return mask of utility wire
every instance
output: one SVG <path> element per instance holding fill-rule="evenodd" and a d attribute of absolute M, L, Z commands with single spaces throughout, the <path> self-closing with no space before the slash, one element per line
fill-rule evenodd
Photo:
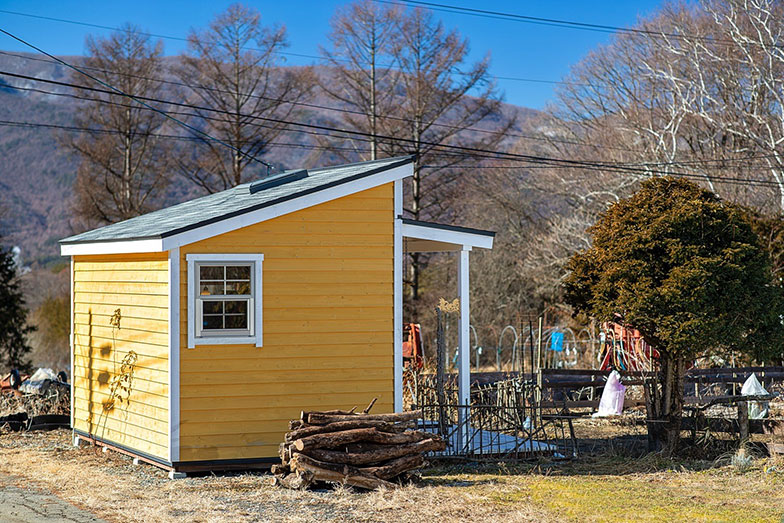
<path fill-rule="evenodd" d="M 368 117 L 367 113 L 361 111 L 322 105 L 306 102 L 286 100 L 281 98 L 268 97 L 251 93 L 239 93 L 245 97 L 256 98 L 310 108 Z M 548 143 L 559 143 L 589 147 L 600 147 L 607 149 L 638 153 L 643 152 L 630 149 L 610 146 L 601 146 L 584 142 L 516 133 L 506 133 L 504 136 Z M 182 87 L 186 87 L 192 90 L 202 90 L 211 92 L 235 94 L 226 90 L 203 86 L 194 86 L 181 82 L 139 75 L 122 74 L 127 77 L 147 80 Z M 441 123 L 434 123 L 433 126 L 442 128 L 455 129 L 459 128 L 463 131 L 469 131 L 490 134 L 495 134 L 495 131 L 473 127 L 462 127 Z M 59 63 L 55 61 L 13 53 L 5 51 L 0 51 L 1 55 L 12 56 L 22 59 L 47 63 Z M 409 123 L 415 123 L 415 119 L 396 116 L 386 115 L 380 118 L 387 120 L 401 121 Z M 105 73 L 115 73 L 105 69 L 81 65 L 82 69 Z"/>
<path fill-rule="evenodd" d="M 43 128 L 91 134 L 111 134 L 124 135 L 125 133 L 119 130 L 91 128 L 34 122 L 0 120 L 0 126 L 7 127 L 29 128 L 32 129 Z M 307 144 L 283 142 L 268 142 L 268 145 L 273 145 L 277 147 L 290 148 L 297 148 L 319 150 L 358 152 L 356 148 L 341 147 L 333 146 L 323 146 L 316 144 Z M 141 137 L 147 137 L 203 143 L 207 140 L 198 136 L 186 136 L 156 133 L 144 133 L 139 135 Z"/>
<path fill-rule="evenodd" d="M 131 99 L 143 106 L 160 114 L 166 118 L 187 129 L 208 139 L 233 150 L 237 153 L 249 159 L 260 163 L 266 167 L 268 172 L 274 167 L 267 162 L 254 157 L 234 146 L 186 123 L 147 103 L 144 99 L 146 97 L 140 97 L 126 93 L 120 89 L 115 87 L 108 83 L 55 56 L 50 54 L 31 43 L 9 32 L 4 29 L 0 28 L 0 32 L 46 56 L 56 61 L 62 65 L 79 73 L 108 88 L 116 93 Z"/>
<path fill-rule="evenodd" d="M 122 31 L 122 28 L 103 25 L 79 21 L 32 14 L 0 9 L 0 13 L 64 23 L 114 31 Z M 491 78 L 499 80 L 535 83 L 578 85 L 584 85 L 576 83 L 556 80 L 538 79 L 508 76 L 496 76 L 490 75 Z M 175 36 L 138 31 L 139 34 L 155 38 L 178 41 L 187 42 L 188 38 Z M 296 57 L 313 59 L 321 61 L 330 61 L 326 57 L 308 54 L 278 51 L 277 54 Z M 241 49 L 259 52 L 264 52 L 260 49 L 246 46 Z M 391 64 L 379 64 L 379 66 L 391 70 L 396 70 Z M 335 59 L 338 61 L 350 62 L 349 60 L 343 59 Z"/>
<path fill-rule="evenodd" d="M 472 158 L 494 160 L 504 159 L 523 162 L 616 172 L 626 172 L 642 175 L 666 175 L 705 180 L 705 176 L 699 174 L 657 170 L 648 168 L 643 164 L 636 166 L 611 162 L 578 160 L 507 152 L 480 148 L 438 143 L 399 137 L 380 135 L 375 135 L 376 140 L 386 140 L 392 143 L 406 143 L 467 153 Z M 246 115 L 248 118 L 307 128 L 340 133 L 355 136 L 372 138 L 374 134 L 366 132 L 266 117 L 255 115 Z M 42 82 L 113 95 L 117 95 L 117 92 L 52 80 L 43 79 L 1 71 L 0 74 Z M 235 113 L 228 111 L 148 97 L 135 97 L 141 100 L 230 115 Z M 768 185 L 775 182 L 723 176 L 714 176 L 710 178 L 715 181 L 721 180 L 726 182 L 750 185 Z"/>
<path fill-rule="evenodd" d="M 540 25 L 607 33 L 638 34 L 660 38 L 670 38 L 682 40 L 697 40 L 711 43 L 730 44 L 736 44 L 731 40 L 681 33 L 673 33 L 648 29 L 633 28 L 550 18 L 538 17 L 513 13 L 465 7 L 433 2 L 417 0 L 372 0 L 378 3 L 390 4 L 404 6 L 415 6 L 424 7 L 436 11 L 473 16 L 483 18 L 498 19 Z M 783 44 L 774 44 L 768 45 L 756 42 L 749 43 L 763 47 L 784 48 Z"/>
<path fill-rule="evenodd" d="M 627 152 L 645 155 L 644 151 L 587 142 L 515 133 L 505 133 L 505 137 L 517 138 L 548 143 L 556 143 Z M 330 111 L 361 116 L 369 116 L 361 111 L 322 105 L 306 102 L 293 101 L 249 93 L 238 93 L 244 97 L 257 98 L 310 108 Z M 192 86 L 186 83 L 141 75 L 121 74 L 119 76 L 141 79 L 188 88 L 192 90 L 202 90 L 212 92 L 234 94 L 230 91 L 206 86 Z M 471 127 L 463 127 L 435 122 L 431 125 L 437 127 L 455 129 L 459 128 L 463 131 L 494 134 L 498 131 Z M 56 60 L 50 60 L 33 56 L 18 54 L 0 50 L 0 55 L 12 56 L 21 59 L 56 64 Z M 758 158 L 771 158 L 775 155 L 768 155 L 764 156 L 748 157 L 730 159 L 702 160 L 694 161 L 698 163 L 736 161 Z M 388 120 L 401 121 L 409 123 L 416 123 L 415 119 L 402 117 L 386 115 L 380 118 Z M 84 69 L 100 72 L 117 74 L 110 70 L 82 65 L 80 66 Z M 684 161 L 677 162 L 665 162 L 661 164 L 675 164 L 684 165 L 694 162 Z M 37 91 L 46 94 L 59 96 L 64 93 Z M 10 87 L 19 90 L 35 90 L 11 85 Z M 182 113 L 170 112 L 170 114 L 184 114 Z M 80 99 L 89 100 L 86 98 L 76 97 Z"/>

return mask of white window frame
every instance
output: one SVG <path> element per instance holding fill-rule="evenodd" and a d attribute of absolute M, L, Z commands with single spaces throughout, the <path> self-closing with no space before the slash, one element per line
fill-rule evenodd
<path fill-rule="evenodd" d="M 188 348 L 194 348 L 198 345 L 242 345 L 253 344 L 257 347 L 262 347 L 262 263 L 265 255 L 258 253 L 253 254 L 187 254 L 187 287 L 188 291 L 187 312 Z M 249 327 L 252 335 L 246 336 L 223 336 L 217 335 L 197 336 L 198 308 L 198 291 L 197 287 L 198 279 L 196 268 L 199 263 L 251 264 L 251 299 L 249 303 Z"/>

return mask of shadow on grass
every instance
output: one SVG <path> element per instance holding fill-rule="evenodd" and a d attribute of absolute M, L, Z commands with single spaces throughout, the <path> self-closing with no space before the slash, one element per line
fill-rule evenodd
<path fill-rule="evenodd" d="M 423 476 L 430 482 L 443 485 L 466 486 L 494 482 L 493 477 L 525 474 L 551 476 L 579 476 L 594 475 L 621 476 L 669 471 L 686 472 L 696 472 L 716 468 L 718 458 L 737 449 L 738 441 L 716 440 L 707 445 L 696 444 L 690 439 L 682 439 L 678 454 L 671 457 L 655 452 L 649 452 L 646 435 L 621 435 L 607 438 L 581 439 L 578 458 L 563 460 L 547 460 L 516 462 L 460 462 L 431 460 L 432 466 L 423 472 Z M 465 479 L 466 475 L 471 476 L 470 480 Z"/>

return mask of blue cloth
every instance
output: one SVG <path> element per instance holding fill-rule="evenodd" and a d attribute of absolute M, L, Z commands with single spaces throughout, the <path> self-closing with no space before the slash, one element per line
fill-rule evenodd
<path fill-rule="evenodd" d="M 564 333 L 560 332 L 554 332 L 551 336 L 551 350 L 558 352 L 563 351 Z"/>

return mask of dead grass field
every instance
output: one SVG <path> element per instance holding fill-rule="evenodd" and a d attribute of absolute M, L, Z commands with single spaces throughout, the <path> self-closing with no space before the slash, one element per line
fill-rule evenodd
<path fill-rule="evenodd" d="M 784 513 L 784 463 L 760 458 L 744 474 L 729 465 L 721 466 L 713 461 L 689 460 L 673 461 L 654 455 L 634 456 L 635 450 L 618 444 L 571 462 L 516 465 L 442 465 L 424 471 L 422 484 L 384 492 L 360 493 L 346 488 L 309 492 L 294 492 L 270 486 L 269 476 L 261 474 L 214 475 L 170 481 L 162 471 L 147 465 L 133 466 L 130 458 L 114 453 L 105 454 L 92 447 L 73 448 L 68 431 L 0 434 L 0 475 L 13 477 L 18 486 L 30 485 L 50 492 L 109 521 L 393 521 L 397 522 L 472 521 L 781 521 Z M 578 426 L 578 432 L 608 436 L 638 432 L 639 428 L 609 422 L 586 422 Z"/>

